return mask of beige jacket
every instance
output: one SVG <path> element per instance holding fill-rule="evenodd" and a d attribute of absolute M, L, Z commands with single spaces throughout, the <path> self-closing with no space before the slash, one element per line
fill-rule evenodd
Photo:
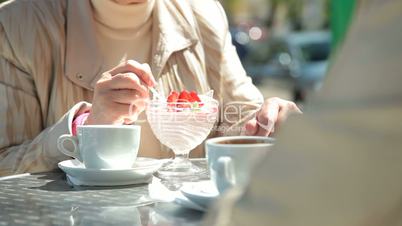
<path fill-rule="evenodd" d="M 102 58 L 95 39 L 90 0 L 42 0 L 30 1 L 16 0 L 0 5 L 0 175 L 51 170 L 55 168 L 58 162 L 67 158 L 56 149 L 56 140 L 61 134 L 70 133 L 72 121 L 77 113 L 90 108 L 94 85 L 103 71 L 109 68 L 102 68 Z M 222 106 L 232 101 L 262 101 L 262 96 L 246 75 L 232 44 L 224 11 L 218 2 L 213 0 L 157 0 L 153 14 L 151 66 L 154 76 L 161 85 L 159 89 L 167 94 L 171 89 L 179 90 L 183 88 L 204 92 L 213 89 Z M 147 156 L 164 157 L 169 155 L 161 150 L 159 146 L 158 150 L 140 150 L 140 155 Z M 251 111 L 239 113 L 240 121 L 248 116 Z M 229 125 L 234 123 L 226 122 L 221 120 L 220 125 Z M 147 138 L 142 137 L 141 142 L 147 142 Z"/>

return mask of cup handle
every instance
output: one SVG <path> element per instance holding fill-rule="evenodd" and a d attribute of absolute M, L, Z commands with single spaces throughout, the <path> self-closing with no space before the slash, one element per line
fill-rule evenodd
<path fill-rule="evenodd" d="M 77 137 L 68 134 L 64 134 L 59 137 L 57 141 L 57 146 L 60 151 L 64 154 L 71 157 L 75 158 L 81 161 L 78 148 L 78 141 Z M 64 147 L 64 142 L 68 140 L 73 144 L 73 148 L 75 148 L 71 151 Z"/>
<path fill-rule="evenodd" d="M 220 182 L 218 183 L 217 184 L 218 189 L 221 193 L 235 186 L 236 185 L 236 181 L 234 169 L 234 163 L 231 157 L 226 156 L 222 156 L 218 158 L 216 171 L 217 173 L 217 177 L 220 178 Z"/>

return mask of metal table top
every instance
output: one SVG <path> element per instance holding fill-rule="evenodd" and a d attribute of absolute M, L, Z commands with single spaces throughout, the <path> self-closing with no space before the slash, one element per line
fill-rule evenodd
<path fill-rule="evenodd" d="M 0 179 L 0 225 L 30 225 L 34 226 L 51 225 L 167 225 L 198 225 L 202 222 L 203 213 L 194 210 L 186 209 L 172 202 L 161 202 L 157 201 L 150 196 L 148 184 L 125 186 L 101 187 L 90 187 L 72 186 L 67 183 L 65 174 L 61 171 L 54 171 L 45 173 L 18 175 L 18 176 Z"/>

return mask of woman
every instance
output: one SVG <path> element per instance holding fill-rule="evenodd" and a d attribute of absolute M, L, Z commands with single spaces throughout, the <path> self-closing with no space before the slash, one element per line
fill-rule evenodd
<path fill-rule="evenodd" d="M 245 101 L 262 102 L 262 96 L 246 75 L 231 43 L 224 11 L 217 1 L 207 0 L 182 1 L 176 0 L 87 0 L 83 1 L 71 0 L 48 1 L 44 0 L 29 1 L 15 0 L 2 5 L 0 9 L 0 110 L 2 122 L 0 128 L 0 175 L 17 173 L 46 171 L 55 168 L 58 162 L 67 158 L 56 149 L 56 140 L 62 134 L 73 132 L 73 124 L 112 124 L 133 123 L 144 109 L 144 105 L 136 105 L 134 115 L 128 115 L 129 107 L 133 100 L 141 102 L 149 98 L 148 88 L 157 85 L 156 89 L 166 94 L 173 90 L 195 90 L 202 93 L 212 89 L 221 105 L 225 106 L 233 101 Z M 220 123 L 224 134 L 235 133 L 234 128 L 239 128 L 248 120 L 246 124 L 247 134 L 268 136 L 272 132 L 275 122 L 283 120 L 290 111 L 299 111 L 294 103 L 276 98 L 272 98 L 265 101 L 260 111 L 250 120 L 253 109 L 242 108 L 243 112 L 238 113 L 238 119 L 222 118 Z M 160 151 L 161 147 L 145 122 L 142 132 L 140 155 L 159 157 L 165 157 L 168 153 Z"/>

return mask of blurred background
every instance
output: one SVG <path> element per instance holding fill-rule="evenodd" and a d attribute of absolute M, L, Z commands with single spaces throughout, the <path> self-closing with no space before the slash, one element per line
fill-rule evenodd
<path fill-rule="evenodd" d="M 302 103 L 309 94 L 318 90 L 324 80 L 331 56 L 342 41 L 347 29 L 355 8 L 356 0 L 221 0 L 228 16 L 233 42 L 236 47 L 244 67 L 255 83 L 261 90 L 265 97 L 276 96 Z"/>
<path fill-rule="evenodd" d="M 306 96 L 320 88 L 329 65 L 329 60 L 341 42 L 347 31 L 357 0 L 220 0 L 227 14 L 233 41 L 242 62 L 247 72 L 266 97 L 276 96 L 301 103 L 305 101 Z"/>

